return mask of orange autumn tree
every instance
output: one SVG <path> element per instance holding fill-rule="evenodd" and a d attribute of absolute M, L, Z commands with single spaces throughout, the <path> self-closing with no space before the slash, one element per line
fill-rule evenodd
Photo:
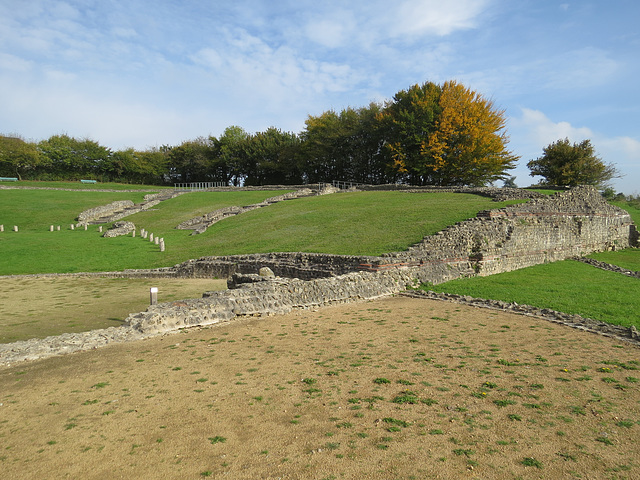
<path fill-rule="evenodd" d="M 407 92 L 401 92 L 394 97 L 394 101 L 387 105 L 381 119 L 387 123 L 389 136 L 386 148 L 390 157 L 389 168 L 400 174 L 404 174 L 410 183 L 433 185 L 462 185 L 481 186 L 506 177 L 506 172 L 514 168 L 518 157 L 507 150 L 508 136 L 506 135 L 504 110 L 497 110 L 492 101 L 488 101 L 481 95 L 453 81 L 447 81 L 441 87 L 429 82 L 421 87 L 414 86 Z"/>

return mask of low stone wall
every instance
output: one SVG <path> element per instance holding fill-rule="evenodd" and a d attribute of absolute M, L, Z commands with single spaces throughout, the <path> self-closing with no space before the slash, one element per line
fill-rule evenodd
<path fill-rule="evenodd" d="M 130 200 L 122 200 L 120 201 L 115 201 L 109 204 L 100 206 L 83 211 L 78 216 L 78 221 L 81 223 L 87 223 L 99 218 L 120 213 L 126 209 L 134 206 L 134 202 Z"/>
<path fill-rule="evenodd" d="M 361 270 L 361 265 L 377 261 L 380 257 L 303 253 L 295 252 L 293 253 L 273 253 L 203 257 L 199 259 L 190 260 L 174 267 L 177 276 L 191 278 L 227 278 L 236 273 L 257 273 L 261 267 L 269 267 L 277 276 L 309 280 L 340 275 Z"/>
<path fill-rule="evenodd" d="M 244 213 L 279 202 L 313 195 L 313 190 L 304 187 L 293 192 L 288 192 L 284 194 L 268 198 L 259 203 L 246 206 L 233 206 L 221 208 L 201 216 L 190 219 L 179 224 L 176 229 L 193 229 L 195 234 L 203 233 L 212 225 L 226 218 Z"/>
<path fill-rule="evenodd" d="M 112 228 L 106 231 L 102 236 L 106 238 L 113 238 L 119 236 L 123 236 L 128 235 L 135 231 L 136 228 L 134 223 L 126 221 L 118 221 L 113 224 Z"/>
<path fill-rule="evenodd" d="M 285 279 L 278 277 L 264 277 L 263 281 L 246 283 L 241 281 L 236 282 L 237 288 L 224 291 L 205 293 L 202 299 L 193 299 L 150 306 L 146 311 L 130 315 L 125 321 L 126 325 L 145 334 L 163 332 L 198 325 L 208 325 L 229 321 L 238 316 L 284 314 L 296 309 L 303 309 L 373 299 L 398 293 L 419 282 L 424 282 L 437 279 L 438 283 L 473 272 L 468 268 L 453 269 L 442 266 L 430 266 L 421 268 L 399 269 L 387 272 L 357 272 L 338 276 L 307 281 L 296 279 Z"/>
<path fill-rule="evenodd" d="M 603 322 L 573 314 L 568 314 L 550 309 L 500 301 L 483 299 L 467 296 L 427 291 L 402 292 L 402 295 L 417 298 L 424 298 L 451 302 L 481 308 L 485 308 L 540 318 L 551 322 L 565 325 L 574 328 L 622 340 L 640 346 L 640 334 L 635 326 L 626 327 Z"/>
<path fill-rule="evenodd" d="M 631 270 L 615 265 L 589 258 L 581 257 L 577 257 L 573 260 L 579 261 L 603 270 L 621 274 L 627 276 L 640 279 L 640 271 L 635 271 Z"/>

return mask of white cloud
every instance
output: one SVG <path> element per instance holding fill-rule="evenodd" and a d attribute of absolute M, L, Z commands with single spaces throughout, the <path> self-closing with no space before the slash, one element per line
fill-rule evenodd
<path fill-rule="evenodd" d="M 33 66 L 33 62 L 29 61 L 8 53 L 4 53 L 0 52 L 0 70 L 7 70 L 15 72 L 26 72 L 30 70 Z"/>
<path fill-rule="evenodd" d="M 394 36 L 417 35 L 430 35 L 445 36 L 459 30 L 476 28 L 478 16 L 485 10 L 489 2 L 485 0 L 451 0 L 447 1 L 437 0 L 406 0 L 400 4 L 396 14 L 395 22 L 390 25 Z"/>
<path fill-rule="evenodd" d="M 569 138 L 572 141 L 580 141 L 593 136 L 593 132 L 589 128 L 583 127 L 573 127 L 569 122 L 554 122 L 550 119 L 542 112 L 526 108 L 522 108 L 522 117 L 513 122 L 519 124 L 521 129 L 526 130 L 532 142 L 539 146 L 541 151 L 543 147 L 559 139 Z"/>
<path fill-rule="evenodd" d="M 522 155 L 522 163 L 514 173 L 518 176 L 519 184 L 524 185 L 528 174 L 525 163 L 542 155 L 542 149 L 548 145 L 560 139 L 568 138 L 571 143 L 578 142 L 586 139 L 590 140 L 597 153 L 605 163 L 612 163 L 624 176 L 620 179 L 614 179 L 613 183 L 617 190 L 630 193 L 638 189 L 637 180 L 640 176 L 640 141 L 627 136 L 611 137 L 586 127 L 577 127 L 565 121 L 555 122 L 541 111 L 525 108 L 521 108 L 521 117 L 510 117 L 509 122 L 509 128 L 512 140 L 511 146 L 515 149 L 517 154 Z"/>
<path fill-rule="evenodd" d="M 331 48 L 336 48 L 344 46 L 349 43 L 351 39 L 356 33 L 358 29 L 357 24 L 353 17 L 353 12 L 341 11 L 339 12 L 333 12 L 327 17 L 312 20 L 304 27 L 305 35 L 312 41 L 320 45 Z"/>

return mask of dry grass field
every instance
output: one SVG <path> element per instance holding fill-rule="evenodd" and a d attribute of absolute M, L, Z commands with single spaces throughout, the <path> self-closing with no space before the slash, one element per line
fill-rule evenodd
<path fill-rule="evenodd" d="M 430 300 L 397 297 L 263 318 L 253 318 L 35 362 L 27 362 L 0 369 L 0 470 L 4 479 L 104 478 L 363 479 L 640 479 L 640 356 L 636 346 L 537 319 Z"/>

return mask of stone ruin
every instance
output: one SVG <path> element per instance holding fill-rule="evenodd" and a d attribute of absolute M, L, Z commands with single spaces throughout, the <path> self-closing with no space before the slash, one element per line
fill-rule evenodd
<path fill-rule="evenodd" d="M 389 253 L 378 257 L 299 253 L 281 253 L 208 257 L 188 261 L 170 268 L 141 271 L 114 272 L 112 276 L 229 278 L 227 291 L 205 292 L 202 298 L 152 305 L 146 311 L 129 315 L 123 327 L 72 335 L 68 341 L 55 337 L 37 341 L 17 342 L 9 347 L 0 345 L 0 363 L 45 356 L 86 348 L 123 338 L 135 339 L 188 327 L 228 322 L 237 317 L 281 314 L 296 309 L 314 308 L 339 303 L 368 300 L 403 292 L 421 282 L 436 284 L 457 278 L 493 274 L 601 251 L 638 246 L 638 232 L 628 212 L 608 204 L 593 187 L 577 187 L 571 190 L 531 200 L 527 203 L 481 212 L 474 218 L 460 222 L 424 239 L 406 251 Z M 576 327 L 638 342 L 638 332 L 633 328 L 617 327 L 587 319 L 524 306 L 511 307 L 507 304 L 429 293 L 431 297 L 530 314 L 569 324 Z M 256 274 L 267 266 L 273 274 L 268 273 Z"/>

